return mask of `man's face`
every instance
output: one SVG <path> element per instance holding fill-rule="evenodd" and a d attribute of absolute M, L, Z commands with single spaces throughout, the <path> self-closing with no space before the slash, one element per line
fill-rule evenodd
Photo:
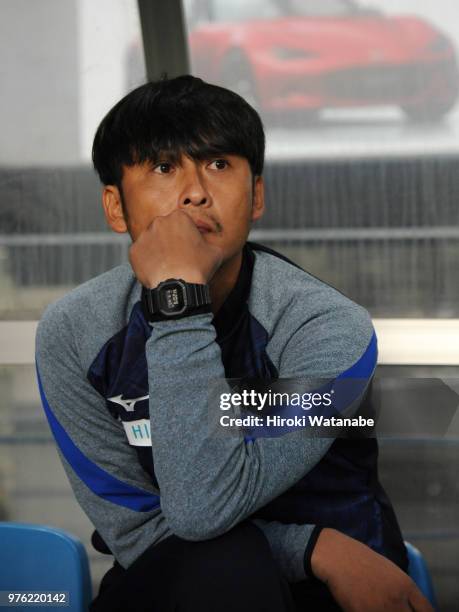
<path fill-rule="evenodd" d="M 133 241 L 145 230 L 157 216 L 165 216 L 177 209 L 184 211 L 194 222 L 205 240 L 221 247 L 223 254 L 223 261 L 227 261 L 241 251 L 250 230 L 251 222 L 262 216 L 264 208 L 263 182 L 260 176 L 254 182 L 248 160 L 236 155 L 224 155 L 204 161 L 195 160 L 183 155 L 177 164 L 164 160 L 152 168 L 149 164 L 124 167 L 122 186 L 124 198 L 124 211 L 119 190 L 114 186 L 105 186 L 103 197 L 106 217 L 113 230 L 119 232 L 128 231 Z"/>

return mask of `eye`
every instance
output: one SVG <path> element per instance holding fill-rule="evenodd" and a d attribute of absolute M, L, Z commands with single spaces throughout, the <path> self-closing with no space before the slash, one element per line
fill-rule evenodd
<path fill-rule="evenodd" d="M 215 159 L 209 166 L 210 168 L 218 170 L 222 170 L 226 168 L 229 164 L 227 160 L 223 159 Z"/>
<path fill-rule="evenodd" d="M 171 163 L 167 162 L 160 162 L 155 166 L 153 170 L 155 173 L 162 174 L 166 174 L 171 172 L 173 167 Z"/>

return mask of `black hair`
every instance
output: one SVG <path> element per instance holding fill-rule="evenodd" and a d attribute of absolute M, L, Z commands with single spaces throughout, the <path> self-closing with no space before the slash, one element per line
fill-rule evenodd
<path fill-rule="evenodd" d="M 99 125 L 94 139 L 92 155 L 94 166 L 103 184 L 121 186 L 123 167 L 146 163 L 154 165 L 163 160 L 175 162 L 184 154 L 194 159 L 203 160 L 222 154 L 235 154 L 247 159 L 254 177 L 262 174 L 264 159 L 265 140 L 262 122 L 257 112 L 239 95 L 225 88 L 210 84 L 189 74 L 171 79 L 164 78 L 160 81 L 147 83 L 130 92 L 111 109 Z"/>

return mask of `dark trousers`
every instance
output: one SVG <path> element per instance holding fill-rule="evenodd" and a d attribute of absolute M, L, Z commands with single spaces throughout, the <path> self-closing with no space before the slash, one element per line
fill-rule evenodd
<path fill-rule="evenodd" d="M 192 542 L 173 536 L 150 548 L 126 570 L 117 563 L 107 572 L 101 583 L 99 594 L 90 607 L 91 612 L 279 612 L 333 612 L 340 610 L 324 585 L 314 579 L 290 585 L 280 574 L 272 555 L 269 544 L 261 531 L 251 523 L 246 522 L 237 526 L 222 536 L 206 541 Z"/>

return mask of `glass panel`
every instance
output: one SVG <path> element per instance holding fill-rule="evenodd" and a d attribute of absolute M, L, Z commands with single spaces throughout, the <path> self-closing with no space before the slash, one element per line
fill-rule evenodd
<path fill-rule="evenodd" d="M 275 152 L 285 141 L 285 135 L 279 128 L 300 128 L 304 131 L 293 142 L 293 152 L 309 157 L 337 154 L 366 154 L 369 147 L 376 152 L 413 153 L 425 152 L 420 140 L 428 135 L 428 150 L 458 151 L 458 69 L 456 59 L 456 48 L 459 35 L 457 2 L 444 0 L 440 7 L 432 0 L 380 0 L 371 5 L 347 0 L 275 0 L 226 3 L 222 0 L 184 0 L 190 37 L 190 53 L 193 73 L 236 90 L 257 106 L 271 132 L 271 144 Z M 442 121 L 448 119 L 448 130 Z"/>
<path fill-rule="evenodd" d="M 89 557 L 94 595 L 97 591 L 100 579 L 113 563 L 112 557 L 103 555 L 95 551 L 89 541 L 93 528 L 89 520 L 79 506 L 71 489 L 57 452 L 41 405 L 36 382 L 34 366 L 1 366 L 0 371 L 0 520 L 4 520 L 51 525 L 68 531 L 78 537 L 84 544 Z"/>
<path fill-rule="evenodd" d="M 286 10 L 289 16 L 318 17 L 333 17 L 352 14 L 358 12 L 358 7 L 353 3 L 346 0 L 290 0 L 290 2 L 286 2 Z"/>
<path fill-rule="evenodd" d="M 0 129 L 4 145 L 0 152 L 0 318 L 38 319 L 45 305 L 75 285 L 126 260 L 127 243 L 106 229 L 100 202 L 100 186 L 90 164 L 92 139 L 97 125 L 112 105 L 130 89 L 145 81 L 145 67 L 142 53 L 139 48 L 140 28 L 136 0 L 101 1 L 83 0 L 44 0 L 28 3 L 5 0 L 2 4 L 2 19 L 0 25 L 0 47 L 8 61 L 2 65 L 2 95 L 0 99 Z"/>
<path fill-rule="evenodd" d="M 262 19 L 270 19 L 278 17 L 282 14 L 275 0 L 256 0 L 253 2 L 245 2 L 241 0 L 229 3 L 222 0 L 215 0 L 210 8 L 212 19 L 218 22 L 223 21 L 240 21 Z"/>
<path fill-rule="evenodd" d="M 432 0 L 380 0 L 371 6 L 344 0 L 278 0 L 225 3 L 218 0 L 185 0 L 193 72 L 237 90 L 258 107 L 265 121 L 268 142 L 266 172 L 267 214 L 256 227 L 259 241 L 279 247 L 310 271 L 332 283 L 380 317 L 458 317 L 459 210 L 456 195 L 459 190 L 457 160 L 459 113 L 456 106 L 457 84 L 455 48 L 459 35 L 459 7 L 453 0 L 443 0 L 440 6 Z M 0 318 L 38 318 L 45 305 L 72 287 L 126 260 L 128 242 L 107 230 L 100 205 L 100 187 L 89 163 L 93 133 L 102 116 L 123 94 L 146 79 L 136 1 L 45 0 L 27 5 L 5 0 L 0 28 L 0 43 L 11 60 L 4 67 L 4 92 L 0 101 L 0 123 L 7 144 L 0 153 Z M 373 34 L 354 49 L 365 31 Z M 356 51 L 352 59 L 343 51 Z"/>
<path fill-rule="evenodd" d="M 1 366 L 0 371 L 0 519 L 49 524 L 71 531 L 84 542 L 90 558 L 92 579 L 95 593 L 101 578 L 111 564 L 111 558 L 96 552 L 89 543 L 93 528 L 75 500 L 57 453 L 40 403 L 33 366 Z M 388 492 L 393 503 L 405 537 L 420 548 L 426 559 L 436 588 L 441 610 L 453 610 L 459 598 L 459 583 L 457 579 L 459 533 L 457 523 L 459 512 L 459 488 L 457 482 L 457 467 L 459 459 L 459 439 L 456 434 L 447 439 L 415 440 L 392 439 L 380 441 L 380 471 L 381 481 Z M 436 377 L 444 379 L 459 378 L 459 367 L 378 367 L 379 376 L 398 377 Z"/>
<path fill-rule="evenodd" d="M 258 223 L 254 237 L 283 251 L 308 270 L 331 283 L 368 308 L 375 317 L 458 317 L 459 210 L 456 203 L 459 138 L 459 73 L 455 54 L 459 37 L 459 8 L 456 0 L 444 0 L 440 5 L 432 0 L 375 0 L 370 4 L 344 0 L 272 0 L 268 2 L 224 3 L 217 0 L 185 0 L 192 73 L 237 91 L 260 111 L 267 131 L 267 162 L 266 167 L 267 215 Z"/>

